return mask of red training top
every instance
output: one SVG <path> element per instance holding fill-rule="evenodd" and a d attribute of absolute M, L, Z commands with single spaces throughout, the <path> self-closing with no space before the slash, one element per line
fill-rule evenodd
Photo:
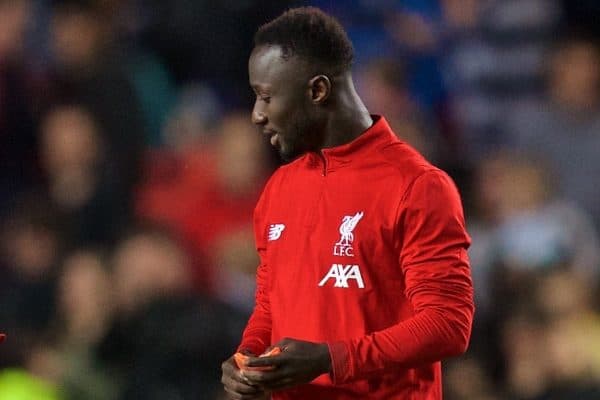
<path fill-rule="evenodd" d="M 286 337 L 329 344 L 333 373 L 322 375 L 309 384 L 273 393 L 273 399 L 398 399 L 425 400 L 442 399 L 440 359 L 465 352 L 469 340 L 474 310 L 472 284 L 467 254 L 470 238 L 466 232 L 459 194 L 449 177 L 396 137 L 383 117 L 376 116 L 374 125 L 351 143 L 323 150 L 321 154 L 309 153 L 278 169 L 270 179 L 255 210 L 255 237 L 261 261 L 257 274 L 256 306 L 245 330 L 240 348 L 259 354 L 268 346 Z"/>

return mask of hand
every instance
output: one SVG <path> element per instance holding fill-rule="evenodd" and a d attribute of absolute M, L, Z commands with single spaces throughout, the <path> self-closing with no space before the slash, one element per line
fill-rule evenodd
<path fill-rule="evenodd" d="M 311 382 L 314 378 L 331 371 L 331 361 L 328 346 L 322 343 L 316 343 L 286 338 L 274 345 L 281 348 L 281 354 L 268 357 L 251 357 L 247 363 L 247 367 L 274 367 L 270 370 L 258 371 L 242 371 L 242 375 L 251 383 L 268 391 L 279 390 Z"/>
<path fill-rule="evenodd" d="M 267 400 L 271 394 L 254 384 L 250 383 L 248 379 L 242 376 L 232 356 L 227 360 L 222 363 L 222 377 L 221 381 L 224 385 L 224 389 L 227 394 L 228 398 L 235 400 Z M 254 356 L 254 355 L 246 353 L 250 356 Z"/>

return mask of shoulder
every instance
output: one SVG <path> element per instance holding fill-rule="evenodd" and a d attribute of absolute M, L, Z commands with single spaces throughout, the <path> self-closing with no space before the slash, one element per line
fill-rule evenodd
<path fill-rule="evenodd" d="M 397 179 L 397 188 L 398 212 L 408 211 L 415 212 L 421 216 L 439 214 L 440 212 L 452 214 L 462 217 L 462 206 L 459 192 L 453 180 L 446 172 L 430 163 L 424 156 L 411 146 L 400 139 L 394 138 L 379 149 L 378 156 Z"/>
<path fill-rule="evenodd" d="M 381 162 L 404 178 L 407 184 L 413 181 L 420 176 L 428 172 L 436 171 L 443 173 L 440 169 L 431 164 L 426 158 L 410 145 L 402 140 L 398 139 L 385 144 L 381 147 L 378 153 Z"/>
<path fill-rule="evenodd" d="M 464 229 L 464 216 L 462 207 L 462 203 L 459 191 L 451 177 L 446 173 L 438 168 L 432 167 L 433 168 L 423 172 L 414 179 L 407 187 L 403 194 L 400 206 L 400 210 L 408 213 L 419 219 L 430 219 L 438 221 L 447 221 L 452 220 L 459 223 L 462 229 Z"/>
<path fill-rule="evenodd" d="M 287 181 L 290 176 L 298 172 L 299 166 L 299 158 L 289 163 L 280 166 L 272 173 L 270 177 L 267 181 L 264 187 L 263 192 L 263 196 L 277 190 L 283 182 Z"/>
<path fill-rule="evenodd" d="M 255 213 L 261 209 L 267 209 L 273 200 L 280 192 L 285 182 L 289 182 L 293 175 L 297 174 L 299 169 L 299 163 L 302 159 L 297 159 L 287 164 L 279 166 L 271 175 L 264 186 L 256 207 Z"/>

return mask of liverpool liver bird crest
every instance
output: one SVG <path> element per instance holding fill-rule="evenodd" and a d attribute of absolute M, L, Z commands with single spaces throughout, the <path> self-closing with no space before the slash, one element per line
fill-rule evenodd
<path fill-rule="evenodd" d="M 364 214 L 363 212 L 358 212 L 352 216 L 344 216 L 342 223 L 339 229 L 341 236 L 340 240 L 335 245 L 343 245 L 348 246 L 353 242 L 354 238 L 353 231 L 360 220 Z"/>

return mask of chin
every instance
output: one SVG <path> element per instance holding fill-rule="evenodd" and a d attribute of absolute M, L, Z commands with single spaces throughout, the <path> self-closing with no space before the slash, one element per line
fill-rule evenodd
<path fill-rule="evenodd" d="M 300 156 L 301 154 L 297 152 L 279 150 L 279 154 L 281 159 L 285 162 L 288 163 L 294 160 Z"/>
<path fill-rule="evenodd" d="M 279 152 L 280 157 L 284 163 L 288 163 L 292 161 L 296 158 L 297 158 L 297 155 L 290 154 Z"/>

